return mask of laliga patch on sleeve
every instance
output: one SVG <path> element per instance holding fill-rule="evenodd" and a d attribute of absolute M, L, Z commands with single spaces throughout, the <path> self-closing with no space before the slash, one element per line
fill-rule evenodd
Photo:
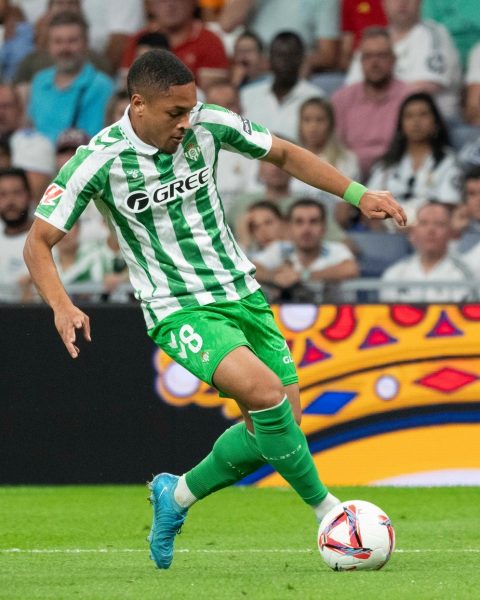
<path fill-rule="evenodd" d="M 38 205 L 36 212 L 45 217 L 49 217 L 58 204 L 59 201 L 62 195 L 65 190 L 61 187 L 55 183 L 51 183 L 48 187 Z"/>

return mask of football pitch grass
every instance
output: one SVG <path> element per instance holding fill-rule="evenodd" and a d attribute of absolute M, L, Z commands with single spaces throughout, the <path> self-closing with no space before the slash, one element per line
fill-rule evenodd
<path fill-rule="evenodd" d="M 397 550 L 384 570 L 367 572 L 333 572 L 325 566 L 316 548 L 316 526 L 311 511 L 289 490 L 271 489 L 231 488 L 215 494 L 193 507 L 177 540 L 174 562 L 169 571 L 158 571 L 149 557 L 146 537 L 150 529 L 151 515 L 146 488 L 141 486 L 61 486 L 57 487 L 0 487 L 0 599 L 5 600 L 59 599 L 104 600 L 196 599 L 303 599 L 379 600 L 412 599 L 480 599 L 480 488 L 339 488 L 331 490 L 343 499 L 364 499 L 380 505 L 391 517 L 397 533 Z"/>

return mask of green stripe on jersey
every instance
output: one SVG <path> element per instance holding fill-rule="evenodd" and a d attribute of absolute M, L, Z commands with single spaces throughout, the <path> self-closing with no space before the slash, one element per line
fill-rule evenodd
<path fill-rule="evenodd" d="M 217 299 L 222 300 L 226 300 L 226 294 L 216 277 L 213 271 L 205 262 L 195 236 L 189 224 L 186 219 L 182 209 L 183 200 L 180 196 L 176 198 L 178 199 L 167 202 L 166 207 L 175 232 L 180 249 L 185 259 L 193 268 L 195 272 L 202 281 L 204 288 L 214 294 Z M 156 162 L 157 168 L 163 176 L 161 177 L 162 183 L 167 183 L 176 179 L 174 168 L 172 155 L 167 156 L 160 154 Z M 206 185 L 199 189 L 201 190 L 205 189 Z"/>
<path fill-rule="evenodd" d="M 149 237 L 149 240 L 159 267 L 161 271 L 165 274 L 170 292 L 184 307 L 193 303 L 188 301 L 189 293 L 183 280 L 171 257 L 164 250 L 157 234 L 151 207 L 145 211 L 135 214 L 137 221 L 143 225 Z M 140 189 L 145 189 L 145 181 L 144 176 L 140 168 L 136 154 L 128 150 L 120 153 L 120 158 L 130 192 Z M 133 169 L 136 169 L 140 176 L 134 179 L 126 174 Z"/>
<path fill-rule="evenodd" d="M 237 269 L 229 256 L 226 248 L 221 239 L 219 224 L 210 198 L 207 186 L 203 186 L 196 192 L 195 199 L 198 211 L 200 213 L 206 231 L 211 239 L 213 247 L 219 258 L 224 269 L 230 271 L 235 288 L 240 296 L 244 296 L 250 293 L 245 283 L 244 278 L 245 274 Z M 185 157 L 192 171 L 204 168 L 206 165 L 203 154 L 201 151 L 192 157 L 188 151 L 188 147 L 191 145 L 201 148 L 195 135 L 191 130 L 186 144 L 187 150 Z M 218 204 L 225 224 L 226 223 L 222 204 L 219 198 L 217 197 Z"/>

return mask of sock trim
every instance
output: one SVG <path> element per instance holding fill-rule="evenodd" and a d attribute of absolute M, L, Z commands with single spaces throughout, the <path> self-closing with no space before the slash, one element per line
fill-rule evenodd
<path fill-rule="evenodd" d="M 254 410 L 249 410 L 248 413 L 253 415 L 254 414 L 263 413 L 276 409 L 284 404 L 288 399 L 287 395 L 285 395 L 282 401 L 278 404 L 264 409 Z"/>

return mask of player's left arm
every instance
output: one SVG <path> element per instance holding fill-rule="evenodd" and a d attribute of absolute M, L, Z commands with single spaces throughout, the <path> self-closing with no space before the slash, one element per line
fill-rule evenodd
<path fill-rule="evenodd" d="M 365 216 L 372 219 L 379 219 L 394 218 L 398 226 L 405 226 L 407 221 L 405 212 L 388 191 L 377 191 L 369 190 L 360 184 L 353 181 L 344 175 L 331 165 L 312 153 L 292 143 L 272 135 L 272 145 L 270 150 L 263 159 L 276 165 L 284 170 L 294 177 L 312 186 L 338 196 L 358 207 Z"/>

